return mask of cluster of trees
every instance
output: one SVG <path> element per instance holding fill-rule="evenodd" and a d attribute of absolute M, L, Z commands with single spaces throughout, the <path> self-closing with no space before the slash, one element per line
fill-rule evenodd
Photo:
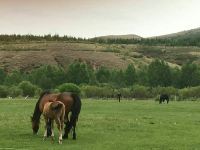
<path fill-rule="evenodd" d="M 129 39 L 108 39 L 94 38 L 92 39 L 78 38 L 65 35 L 66 36 L 52 35 L 51 34 L 45 35 L 18 35 L 15 34 L 11 35 L 0 35 L 0 42 L 15 42 L 20 41 L 24 42 L 31 41 L 60 41 L 79 42 L 87 42 L 92 43 L 90 42 L 97 43 L 116 44 L 137 44 L 151 46 L 161 45 L 170 46 L 200 46 L 200 35 L 193 36 L 181 38 L 182 37 L 170 38 L 153 38 Z"/>
<path fill-rule="evenodd" d="M 155 88 L 156 87 L 169 87 L 182 88 L 200 86 L 200 69 L 198 65 L 191 63 L 187 63 L 181 68 L 173 68 L 169 66 L 166 62 L 159 60 L 155 60 L 148 66 L 144 66 L 140 68 L 136 69 L 132 64 L 128 65 L 124 70 L 110 69 L 105 67 L 101 67 L 95 70 L 91 66 L 84 63 L 79 62 L 75 62 L 69 65 L 67 69 L 65 69 L 55 66 L 43 66 L 30 72 L 26 72 L 14 71 L 10 73 L 6 73 L 3 69 L 0 69 L 0 93 L 3 93 L 3 95 L 6 95 L 5 88 L 14 93 L 9 94 L 14 96 L 21 95 L 26 96 L 24 95 L 34 96 L 42 90 L 47 89 L 61 89 L 58 91 L 63 91 L 65 86 L 60 86 L 64 83 L 73 83 L 80 86 L 85 86 L 87 85 L 99 87 L 106 86 L 108 85 L 115 89 L 129 88 L 135 86 L 139 85 L 143 87 Z"/>
<path fill-rule="evenodd" d="M 190 38 L 162 38 L 164 39 L 158 38 L 150 38 L 132 39 L 105 39 L 95 38 L 90 40 L 90 41 L 99 43 L 114 44 L 137 44 L 151 46 L 161 45 L 168 46 L 200 46 L 200 37 L 196 37 L 194 38 L 188 37 Z"/>
<path fill-rule="evenodd" d="M 65 69 L 55 66 L 43 66 L 37 69 L 35 69 L 30 72 L 26 72 L 14 71 L 11 73 L 7 73 L 2 69 L 0 69 L 0 85 L 13 86 L 19 85 L 18 84 L 23 81 L 28 81 L 34 85 L 35 85 L 42 89 L 53 89 L 62 84 L 63 83 L 73 83 L 79 85 L 83 84 L 96 85 L 105 84 L 109 84 L 115 87 L 119 87 L 119 88 L 132 86 L 137 84 L 138 85 L 142 85 L 152 87 L 160 86 L 164 87 L 171 86 L 179 88 L 189 87 L 196 86 L 200 85 L 200 70 L 199 66 L 193 63 L 187 63 L 181 68 L 173 68 L 169 66 L 166 62 L 159 60 L 155 60 L 148 66 L 144 66 L 140 68 L 136 69 L 132 64 L 128 65 L 124 70 L 110 69 L 105 67 L 101 67 L 95 70 L 91 66 L 84 63 L 79 62 L 75 62 L 69 65 L 67 69 Z"/>
<path fill-rule="evenodd" d="M 45 35 L 19 35 L 15 34 L 11 35 L 2 35 L 4 34 L 0 35 L 0 41 L 3 42 L 15 42 L 20 41 L 24 42 L 31 41 L 64 41 L 77 42 L 86 41 L 86 39 L 73 37 L 64 35 L 66 36 L 52 35 L 51 34 Z"/>

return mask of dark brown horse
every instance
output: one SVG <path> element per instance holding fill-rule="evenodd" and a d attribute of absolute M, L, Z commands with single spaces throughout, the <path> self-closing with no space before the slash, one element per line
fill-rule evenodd
<path fill-rule="evenodd" d="M 44 106 L 47 102 L 58 101 L 64 103 L 65 107 L 65 127 L 64 134 L 63 138 L 68 138 L 68 135 L 71 129 L 73 128 L 73 139 L 76 139 L 76 131 L 75 131 L 77 120 L 78 122 L 78 117 L 81 110 L 81 100 L 79 96 L 77 94 L 71 93 L 66 92 L 57 94 L 50 93 L 49 91 L 46 91 L 41 94 L 39 99 L 37 103 L 36 104 L 34 112 L 32 117 L 31 117 L 33 133 L 36 135 L 39 129 L 40 117 L 42 113 Z M 48 136 L 52 135 L 51 134 L 51 121 L 50 119 L 49 126 L 48 128 L 47 126 L 48 132 Z M 69 117 L 69 113 L 71 112 L 71 114 Z"/>

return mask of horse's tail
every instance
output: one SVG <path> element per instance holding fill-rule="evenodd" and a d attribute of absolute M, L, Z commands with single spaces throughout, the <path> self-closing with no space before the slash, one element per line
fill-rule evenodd
<path fill-rule="evenodd" d="M 74 101 L 71 112 L 72 112 L 71 117 L 72 121 L 78 121 L 78 117 L 80 113 L 82 104 L 81 101 L 80 97 L 76 94 L 73 93 L 72 96 L 74 100 Z"/>
<path fill-rule="evenodd" d="M 39 108 L 39 106 L 40 102 L 44 95 L 49 94 L 50 94 L 50 91 L 45 91 L 43 92 L 42 92 L 40 96 L 38 101 L 37 102 L 35 106 L 34 112 L 32 118 L 31 116 L 32 122 L 33 122 L 37 123 L 39 127 L 40 117 L 42 113 Z M 35 133 L 39 132 L 37 131 L 39 130 L 35 131 Z"/>
<path fill-rule="evenodd" d="M 70 120 L 68 127 L 67 128 L 69 132 L 74 125 L 75 128 L 76 124 L 77 120 L 78 122 L 78 117 L 80 113 L 82 104 L 81 101 L 80 97 L 76 94 L 75 93 L 71 93 L 73 94 L 71 95 L 74 101 L 74 102 L 72 106 Z"/>

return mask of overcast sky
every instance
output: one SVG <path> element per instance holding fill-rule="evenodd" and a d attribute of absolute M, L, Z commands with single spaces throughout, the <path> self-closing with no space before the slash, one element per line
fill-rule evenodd
<path fill-rule="evenodd" d="M 200 0 L 121 0 L 123 1 L 117 0 L 0 0 L 0 34 L 40 34 L 40 35 L 49 33 L 53 34 L 68 35 L 79 37 L 92 37 L 104 35 L 119 34 L 136 34 L 145 37 L 160 35 L 200 27 Z"/>

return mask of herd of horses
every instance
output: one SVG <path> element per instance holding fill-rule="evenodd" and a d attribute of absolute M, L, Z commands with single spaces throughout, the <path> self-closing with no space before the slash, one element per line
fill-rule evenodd
<path fill-rule="evenodd" d="M 54 121 L 56 122 L 58 130 L 59 130 L 59 143 L 62 144 L 62 139 L 64 139 L 68 138 L 68 135 L 72 129 L 73 140 L 74 139 L 75 141 L 76 137 L 76 124 L 78 120 L 79 114 L 81 110 L 81 100 L 79 96 L 77 94 L 73 93 L 64 92 L 64 93 L 55 94 L 48 91 L 44 91 L 40 96 L 40 97 L 35 106 L 34 112 L 32 118 L 31 116 L 32 128 L 34 134 L 37 134 L 38 130 L 39 130 L 40 120 L 41 115 L 43 114 L 45 121 L 45 126 L 44 139 L 45 141 L 46 137 L 51 137 L 52 141 L 54 141 L 54 133 L 53 129 L 54 125 Z M 64 135 L 62 135 L 63 130 L 64 128 Z M 65 125 L 65 130 L 64 127 L 64 123 Z"/>
<path fill-rule="evenodd" d="M 31 116 L 32 128 L 34 134 L 37 134 L 38 130 L 39 130 L 40 120 L 41 115 L 43 114 L 45 122 L 45 130 L 43 139 L 45 140 L 47 137 L 51 137 L 53 143 L 54 139 L 54 121 L 56 122 L 58 130 L 59 130 L 59 141 L 58 139 L 59 144 L 62 144 L 62 140 L 68 138 L 68 135 L 72 129 L 73 140 L 74 139 L 75 141 L 76 137 L 76 125 L 81 109 L 81 100 L 79 96 L 77 94 L 73 93 L 66 92 L 57 94 L 49 92 L 50 91 L 44 91 L 40 96 L 40 97 L 35 106 L 34 112 L 32 118 Z M 161 94 L 159 100 L 160 104 L 166 101 L 168 105 L 169 101 L 169 95 L 165 94 Z M 119 99 L 119 103 L 120 102 L 121 94 L 120 96 L 118 95 Z M 63 128 L 64 130 L 64 135 L 62 135 L 63 133 Z M 64 129 L 64 125 L 65 123 L 65 127 Z"/>

